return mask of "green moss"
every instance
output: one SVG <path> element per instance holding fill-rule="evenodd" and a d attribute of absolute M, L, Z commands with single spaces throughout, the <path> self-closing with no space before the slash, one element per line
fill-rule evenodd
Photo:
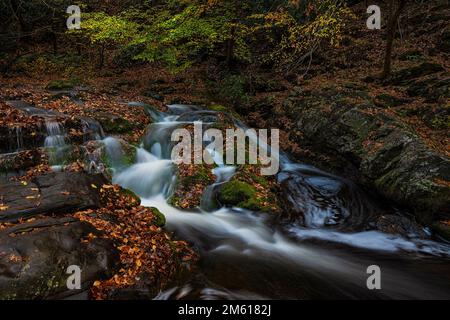
<path fill-rule="evenodd" d="M 433 224 L 432 228 L 435 233 L 436 233 L 445 239 L 449 241 L 450 241 L 450 227 L 441 223 L 437 222 L 438 223 Z"/>
<path fill-rule="evenodd" d="M 49 90 L 59 90 L 70 89 L 74 87 L 75 86 L 80 84 L 80 82 L 78 79 L 72 78 L 68 80 L 64 79 L 62 79 L 54 80 L 49 82 L 46 88 Z"/>
<path fill-rule="evenodd" d="M 132 165 L 136 163 L 137 159 L 137 148 L 133 146 L 125 144 L 122 145 L 123 149 L 123 155 L 121 158 L 114 161 L 108 155 L 105 149 L 103 151 L 100 157 L 100 161 L 103 163 L 106 168 L 114 168 L 127 167 Z"/>
<path fill-rule="evenodd" d="M 269 182 L 266 177 L 257 175 L 258 174 L 250 173 L 249 173 L 251 178 L 257 183 L 261 185 L 266 188 L 269 187 Z"/>
<path fill-rule="evenodd" d="M 151 209 L 155 217 L 155 224 L 159 227 L 163 227 L 166 223 L 166 219 L 164 215 L 158 209 L 154 207 L 149 208 Z"/>
<path fill-rule="evenodd" d="M 181 185 L 185 188 L 191 185 L 198 183 L 204 183 L 209 184 L 214 183 L 209 174 L 209 170 L 211 170 L 205 166 L 201 165 L 200 165 L 196 167 L 197 171 L 195 175 L 190 176 L 182 177 L 180 181 Z"/>
<path fill-rule="evenodd" d="M 121 187 L 121 191 L 125 196 L 132 197 L 130 198 L 134 199 L 135 203 L 131 203 L 129 204 L 136 205 L 140 205 L 141 200 L 140 199 L 134 192 L 128 189 L 122 188 Z"/>
<path fill-rule="evenodd" d="M 130 147 L 129 150 L 126 151 L 125 154 L 123 161 L 126 166 L 130 166 L 136 163 L 137 159 L 137 149 L 133 147 Z"/>
<path fill-rule="evenodd" d="M 125 119 L 118 117 L 116 118 L 105 118 L 99 119 L 99 121 L 103 128 L 105 132 L 115 134 L 120 134 L 127 133 L 133 130 L 133 126 L 131 122 Z"/>
<path fill-rule="evenodd" d="M 225 205 L 235 206 L 251 210 L 260 211 L 265 209 L 260 200 L 256 197 L 257 193 L 256 189 L 251 185 L 245 182 L 240 181 L 236 180 L 232 180 L 224 185 L 221 189 L 219 193 L 218 198 L 221 203 Z"/>
<path fill-rule="evenodd" d="M 172 195 L 172 197 L 171 195 L 167 201 L 168 204 L 172 206 L 176 207 L 180 200 L 180 198 L 174 195 Z"/>
<path fill-rule="evenodd" d="M 228 112 L 229 110 L 225 106 L 221 105 L 213 105 L 209 106 L 209 109 L 217 112 Z"/>

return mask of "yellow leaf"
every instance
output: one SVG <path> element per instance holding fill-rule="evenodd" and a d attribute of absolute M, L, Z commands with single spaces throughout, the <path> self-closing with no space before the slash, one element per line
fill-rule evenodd
<path fill-rule="evenodd" d="M 21 181 L 21 183 L 22 185 L 27 186 L 28 183 L 25 181 Z"/>
<path fill-rule="evenodd" d="M 97 186 L 95 184 L 91 184 L 91 187 L 95 189 L 97 189 Z"/>
<path fill-rule="evenodd" d="M 8 208 L 8 206 L 4 205 L 0 205 L 0 211 L 6 211 Z"/>
<path fill-rule="evenodd" d="M 95 281 L 93 285 L 93 286 L 97 287 L 100 286 L 101 282 L 99 281 Z"/>

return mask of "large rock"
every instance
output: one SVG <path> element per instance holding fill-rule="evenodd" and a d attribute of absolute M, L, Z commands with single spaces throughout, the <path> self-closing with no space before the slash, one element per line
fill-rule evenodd
<path fill-rule="evenodd" d="M 23 150 L 29 149 L 33 149 L 38 148 L 43 146 L 46 137 L 46 133 L 44 128 L 42 119 L 37 117 L 33 117 L 33 123 L 22 126 L 19 125 L 15 126 L 4 125 L 0 125 L 0 153 L 11 153 Z"/>
<path fill-rule="evenodd" d="M 57 219 L 48 218 L 18 225 L 0 231 L 0 299 L 44 299 L 65 298 L 72 296 L 79 295 L 84 292 L 86 298 L 86 292 L 96 280 L 105 279 L 111 276 L 118 259 L 117 251 L 110 240 L 100 238 L 101 233 L 88 223 L 78 221 L 72 218 L 63 218 Z M 73 265 L 80 267 L 81 271 L 81 289 L 70 290 L 67 286 L 68 277 L 67 268 Z"/>
<path fill-rule="evenodd" d="M 62 212 L 66 213 L 91 208 L 96 208 L 100 207 L 99 188 L 108 181 L 100 174 L 94 175 L 78 172 L 56 172 L 35 177 L 29 182 L 9 182 L 0 184 L 0 198 L 6 210 L 0 211 L 0 222 L 8 221 L 12 221 L 45 213 L 57 213 Z"/>
<path fill-rule="evenodd" d="M 400 70 L 392 74 L 390 82 L 395 85 L 405 85 L 409 83 L 415 79 L 425 76 L 445 71 L 445 68 L 438 64 L 434 63 L 424 62 L 422 64 Z"/>
<path fill-rule="evenodd" d="M 284 111 L 295 120 L 297 127 L 304 135 L 305 140 L 311 142 L 320 149 L 341 155 L 358 168 L 362 183 L 375 188 L 378 192 L 388 198 L 413 209 L 424 223 L 450 216 L 450 158 L 429 147 L 412 129 L 376 107 L 368 95 L 363 91 L 352 89 L 338 89 L 333 87 L 311 92 L 297 92 L 284 103 Z"/>
<path fill-rule="evenodd" d="M 0 154 L 0 173 L 21 171 L 37 165 L 39 164 L 44 156 L 41 149 L 35 149 L 33 150 L 28 150 L 14 153 Z"/>

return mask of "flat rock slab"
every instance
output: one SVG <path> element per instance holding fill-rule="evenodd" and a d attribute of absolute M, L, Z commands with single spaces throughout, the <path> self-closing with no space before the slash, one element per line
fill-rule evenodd
<path fill-rule="evenodd" d="M 68 213 L 81 210 L 100 207 L 99 188 L 108 181 L 100 174 L 94 175 L 78 172 L 55 172 L 35 177 L 27 184 L 20 182 L 14 182 L 0 183 L 0 198 L 3 204 L 3 211 L 0 211 L 0 222 L 12 221 L 16 221 L 21 218 L 26 218 L 41 214 L 52 213 Z"/>
<path fill-rule="evenodd" d="M 65 298 L 78 295 L 89 290 L 95 280 L 109 278 L 118 260 L 117 251 L 110 240 L 95 237 L 88 241 L 80 241 L 93 235 L 100 236 L 100 232 L 88 223 L 68 217 L 57 219 L 47 218 L 14 226 L 0 231 L 0 299 L 46 299 Z M 67 280 L 72 273 L 67 274 L 67 268 L 74 265 L 81 269 L 81 288 L 72 290 L 67 287 Z"/>
<path fill-rule="evenodd" d="M 54 116 L 58 114 L 53 111 L 44 109 L 37 108 L 23 101 L 19 100 L 13 100 L 5 102 L 12 107 L 17 109 L 31 116 Z"/>

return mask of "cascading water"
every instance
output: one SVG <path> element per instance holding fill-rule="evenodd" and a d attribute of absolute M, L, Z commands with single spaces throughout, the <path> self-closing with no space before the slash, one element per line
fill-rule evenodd
<path fill-rule="evenodd" d="M 236 168 L 220 165 L 215 169 L 216 182 L 206 189 L 202 202 L 203 211 L 192 212 L 182 211 L 168 205 L 166 200 L 170 194 L 176 181 L 174 166 L 169 157 L 172 144 L 170 140 L 171 132 L 180 125 L 196 119 L 198 107 L 177 105 L 168 107 L 172 113 L 165 116 L 158 113 L 157 123 L 151 124 L 142 146 L 137 152 L 137 160 L 135 164 L 115 172 L 113 181 L 133 191 L 141 197 L 142 205 L 156 207 L 166 215 L 168 228 L 174 231 L 178 236 L 191 242 L 199 251 L 201 258 L 199 270 L 191 279 L 158 295 L 156 299 L 171 299 L 194 298 L 206 299 L 311 298 L 450 298 L 450 276 L 447 271 L 450 264 L 450 247 L 444 244 L 413 238 L 408 239 L 375 231 L 366 231 L 363 226 L 369 216 L 378 210 L 377 205 L 359 189 L 348 181 L 326 173 L 313 167 L 289 161 L 286 155 L 281 155 L 281 171 L 278 176 L 280 183 L 286 186 L 289 200 L 305 218 L 303 226 L 296 223 L 274 225 L 266 215 L 236 208 L 221 208 L 215 211 L 213 202 L 215 189 L 232 177 Z M 371 291 L 366 288 L 367 267 L 376 264 L 382 268 L 382 290 Z M 109 140 L 109 148 L 118 145 Z"/>
<path fill-rule="evenodd" d="M 16 151 L 19 151 L 23 149 L 23 143 L 22 128 L 20 126 L 16 126 L 15 129 L 16 138 L 16 142 L 17 148 L 16 146 Z"/>
<path fill-rule="evenodd" d="M 103 129 L 99 122 L 93 119 L 89 118 L 83 118 L 81 119 L 82 123 L 84 136 L 84 141 L 99 140 L 103 139 L 105 136 Z"/>
<path fill-rule="evenodd" d="M 70 146 L 66 144 L 66 133 L 63 125 L 56 120 L 51 118 L 45 120 L 45 124 L 47 132 L 47 136 L 44 143 L 44 147 L 48 150 L 49 156 L 49 162 L 55 169 L 59 166 L 63 164 L 67 152 Z"/>

